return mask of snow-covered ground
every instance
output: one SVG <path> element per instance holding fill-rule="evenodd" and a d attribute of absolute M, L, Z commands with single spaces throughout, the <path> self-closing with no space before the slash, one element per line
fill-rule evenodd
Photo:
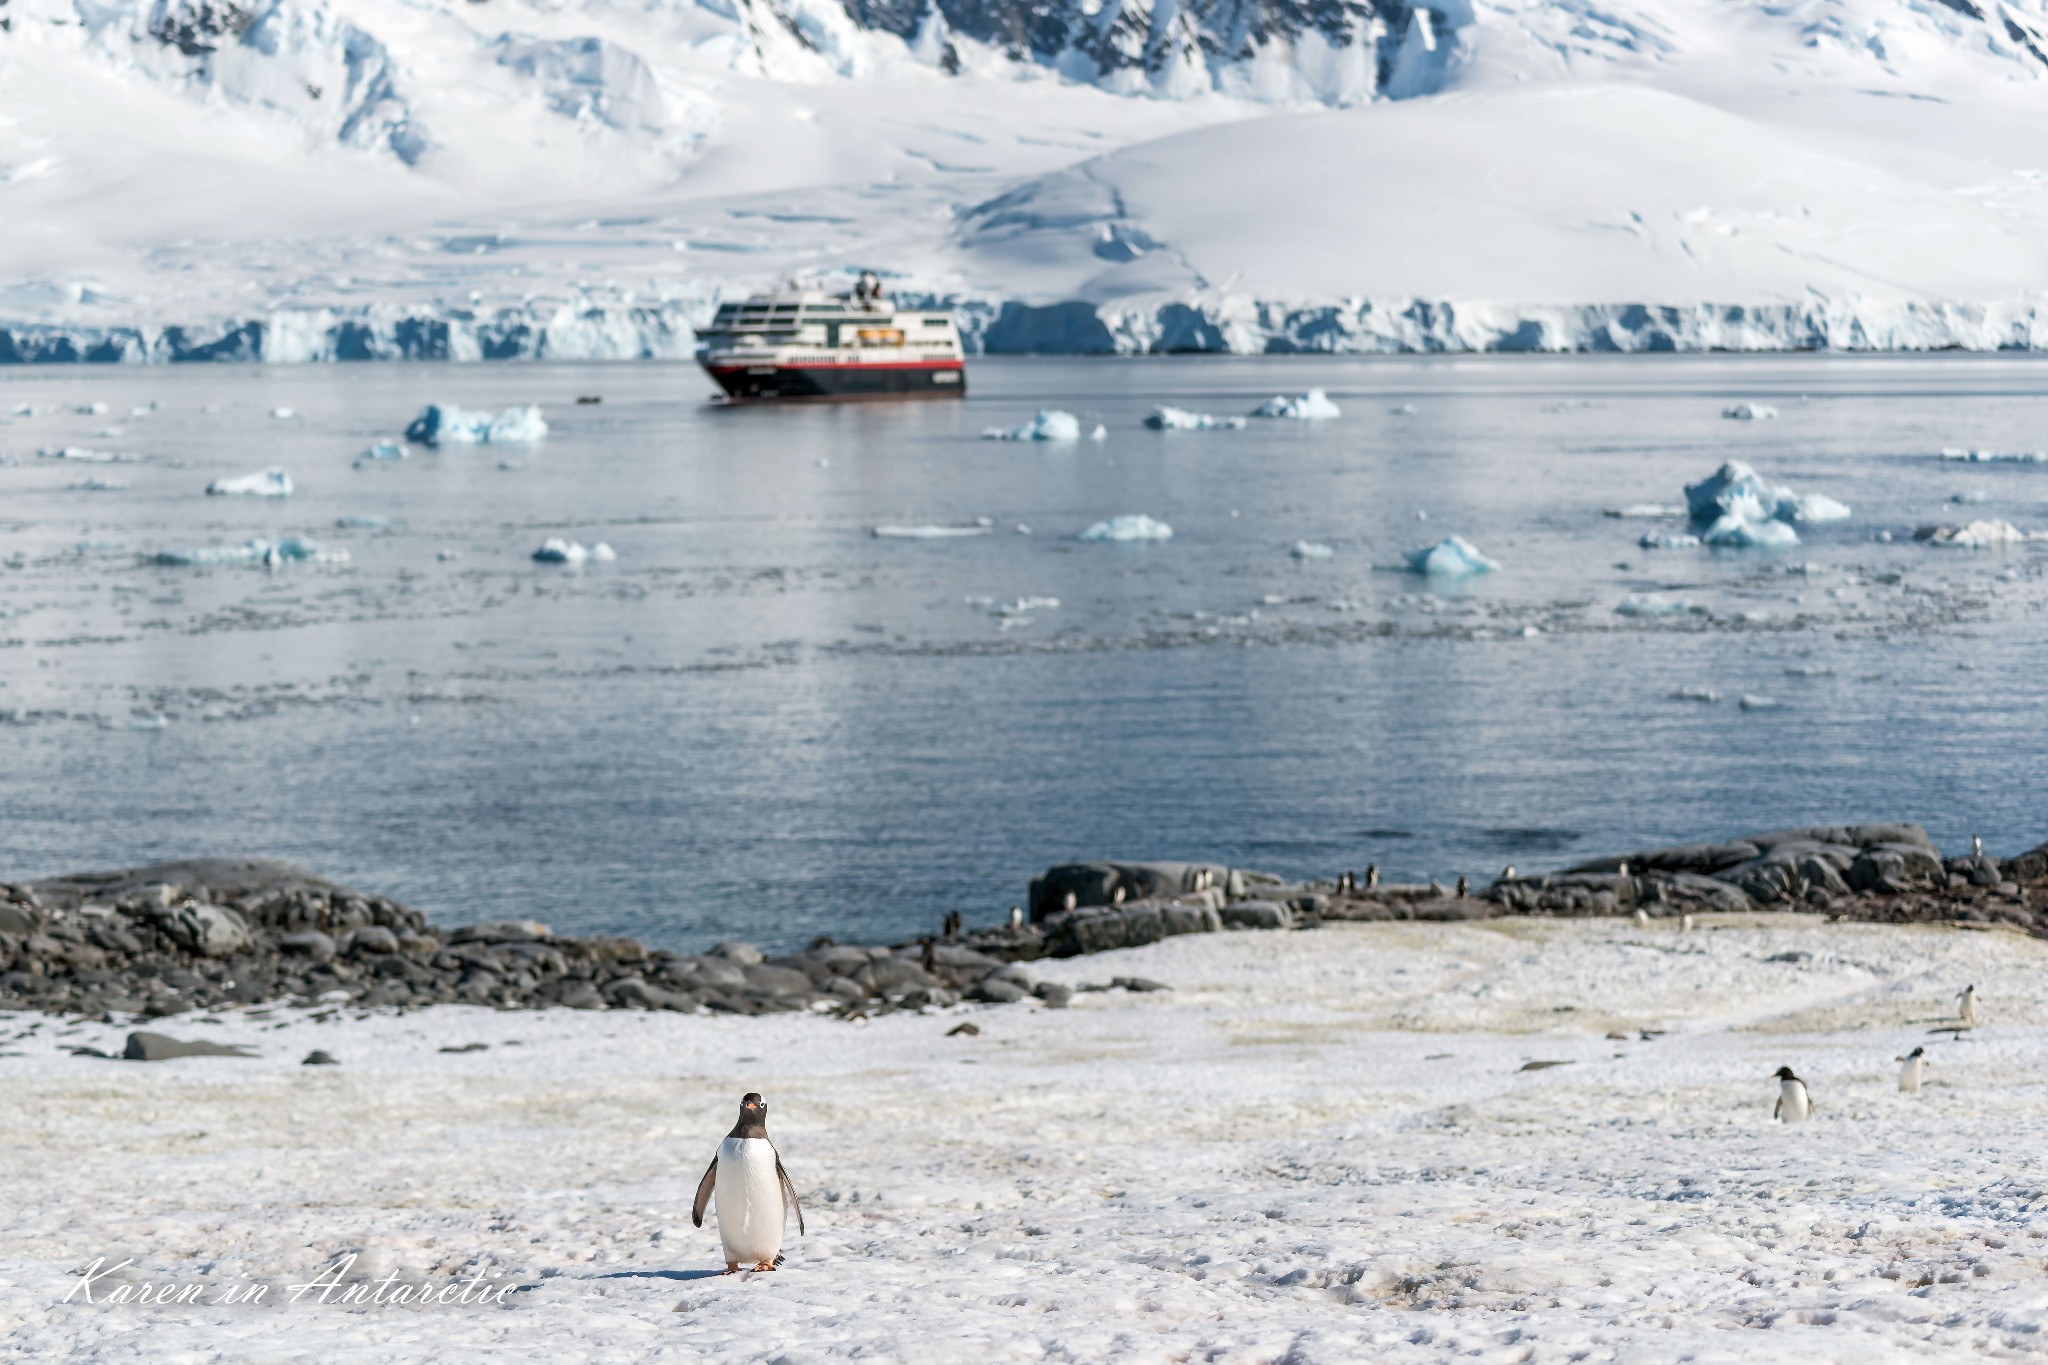
<path fill-rule="evenodd" d="M 2033 1357 L 2048 1319 L 2038 1155 L 2048 1131 L 2046 944 L 2010 935 L 1754 917 L 1705 921 L 1693 934 L 1608 920 L 1359 926 L 1194 938 L 1036 969 L 1071 983 L 1139 973 L 1174 984 L 1171 994 L 1085 994 L 1065 1013 L 1024 1006 L 868 1021 L 456 1010 L 316 1022 L 291 1012 L 163 1023 L 165 1032 L 253 1043 L 260 1057 L 138 1064 L 69 1057 L 56 1044 L 119 1045 L 122 1027 L 5 1020 L 0 1345 L 19 1358 L 115 1361 L 287 1359 L 826 1361 L 1891 1360 Z M 694 1185 L 745 1089 L 760 1089 L 810 1223 L 780 1274 L 721 1279 L 715 1234 L 687 1221 Z M 367 1278 L 519 1284 L 505 1307 L 354 1307 L 277 1301 L 350 1252 Z M 83 1305 L 72 1272 L 103 1256 L 157 1285 L 274 1283 L 268 1305 Z M 1778 1065 L 1808 1078 L 1819 1110 L 1805 1127 L 1770 1122 Z M 1959 1043 L 1927 1031 L 1974 982 L 1985 1024 Z M 1898 1094 L 1891 1058 L 1924 1041 L 1935 1062 L 1924 1092 Z M 339 1056 L 339 1068 L 299 1066 L 316 1046 Z"/>
<path fill-rule="evenodd" d="M 835 281 L 863 265 L 960 310 L 969 340 L 994 350 L 1890 348 L 2048 345 L 2048 2 L 2034 0 L 1618 0 L 1246 3 L 795 0 L 594 0 L 568 8 L 538 0 L 153 0 L 12 0 L 0 21 L 0 359 L 682 356 L 717 298 L 801 273 Z"/>

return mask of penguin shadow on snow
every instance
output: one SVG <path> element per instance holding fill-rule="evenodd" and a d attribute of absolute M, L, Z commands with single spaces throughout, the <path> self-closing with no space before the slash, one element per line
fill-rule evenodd
<path fill-rule="evenodd" d="M 723 1271 L 710 1269 L 693 1270 L 652 1270 L 611 1272 L 593 1278 L 606 1280 L 626 1278 L 657 1279 L 682 1282 L 723 1277 Z"/>

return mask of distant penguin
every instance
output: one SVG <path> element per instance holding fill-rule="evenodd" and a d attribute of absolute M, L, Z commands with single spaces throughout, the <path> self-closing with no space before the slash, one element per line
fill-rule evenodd
<path fill-rule="evenodd" d="M 1810 1117 L 1812 1110 L 1810 1095 L 1804 1082 L 1797 1077 L 1789 1067 L 1781 1067 L 1775 1074 L 1781 1085 L 1780 1095 L 1774 1107 L 1773 1118 L 1783 1122 L 1804 1122 Z"/>
<path fill-rule="evenodd" d="M 1111 901 L 1111 905 L 1122 905 L 1126 898 L 1126 894 L 1123 887 L 1119 886 L 1112 890 Z"/>
<path fill-rule="evenodd" d="M 1457 881 L 1455 891 L 1456 896 L 1461 899 L 1467 897 L 1469 892 L 1469 881 L 1465 875 L 1460 875 Z"/>
<path fill-rule="evenodd" d="M 1638 907 L 1633 914 L 1634 923 L 1639 927 L 1647 927 L 1649 922 L 1649 918 L 1645 910 Z"/>
<path fill-rule="evenodd" d="M 1516 876 L 1516 869 L 1514 865 L 1507 865 L 1503 870 L 1499 878 L 1500 882 L 1509 882 L 1514 880 Z"/>
<path fill-rule="evenodd" d="M 1077 908 L 1077 894 L 1071 891 L 1064 893 L 1062 901 L 1062 909 L 1071 912 Z"/>
<path fill-rule="evenodd" d="M 1009 913 L 1009 924 L 1011 929 L 1015 930 L 1023 928 L 1024 918 L 1022 907 L 1012 906 Z"/>
<path fill-rule="evenodd" d="M 692 1225 L 701 1228 L 705 1212 L 715 1195 L 718 1227 L 728 1275 L 747 1267 L 757 1271 L 773 1271 L 779 1266 L 786 1214 L 794 1211 L 800 1236 L 805 1230 L 797 1195 L 765 1127 L 767 1105 L 761 1094 L 750 1092 L 743 1097 L 737 1122 L 700 1181 L 693 1204 Z"/>
<path fill-rule="evenodd" d="M 1903 1063 L 1899 1076 L 1898 1087 L 1901 1092 L 1916 1093 L 1920 1090 L 1926 1061 L 1923 1047 L 1917 1045 L 1912 1051 L 1903 1057 L 1894 1059 Z"/>
<path fill-rule="evenodd" d="M 1980 836 L 1973 834 L 1972 839 L 1972 857 L 1980 857 L 1983 855 L 1983 844 Z"/>
<path fill-rule="evenodd" d="M 1369 891 L 1377 888 L 1380 880 L 1379 871 L 1376 863 L 1369 863 L 1366 872 L 1366 889 Z"/>
<path fill-rule="evenodd" d="M 1690 934 L 1694 928 L 1694 918 L 1689 912 L 1680 917 L 1680 934 Z"/>
<path fill-rule="evenodd" d="M 1978 1024 L 1974 987 L 1973 983 L 1965 987 L 1958 997 L 1958 1016 L 1962 1025 L 1967 1028 L 1975 1028 Z"/>
<path fill-rule="evenodd" d="M 1349 894 L 1353 888 L 1353 874 L 1346 870 L 1338 877 L 1337 890 L 1341 894 Z"/>

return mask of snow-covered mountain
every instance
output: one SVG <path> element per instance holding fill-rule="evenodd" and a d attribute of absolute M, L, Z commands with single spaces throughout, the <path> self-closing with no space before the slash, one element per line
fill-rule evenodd
<path fill-rule="evenodd" d="M 791 275 L 883 266 L 904 290 L 952 302 L 991 349 L 1292 349 L 2024 345 L 2048 342 L 2048 0 L 651 0 L 0 0 L 0 359 L 687 354 L 691 325 L 720 296 Z"/>

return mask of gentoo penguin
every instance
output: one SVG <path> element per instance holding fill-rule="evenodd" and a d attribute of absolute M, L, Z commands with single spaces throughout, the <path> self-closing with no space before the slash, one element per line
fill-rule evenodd
<path fill-rule="evenodd" d="M 1975 1003 L 1974 984 L 1965 987 L 1958 997 L 1959 1009 L 1959 1019 L 1964 1027 L 1975 1028 L 1978 1022 Z"/>
<path fill-rule="evenodd" d="M 1681 915 L 1680 924 L 1680 934 L 1690 934 L 1694 927 L 1694 917 L 1689 913 Z"/>
<path fill-rule="evenodd" d="M 1633 921 L 1639 927 L 1647 927 L 1649 920 L 1647 913 L 1642 908 L 1637 908 L 1633 914 Z"/>
<path fill-rule="evenodd" d="M 1972 834 L 1972 857 L 1981 857 L 1983 853 L 1983 845 L 1981 836 Z"/>
<path fill-rule="evenodd" d="M 1012 906 L 1009 913 L 1009 926 L 1014 930 L 1023 928 L 1023 914 L 1022 907 Z"/>
<path fill-rule="evenodd" d="M 1371 891 L 1378 887 L 1380 879 L 1379 870 L 1376 863 L 1369 863 L 1366 872 L 1366 890 Z"/>
<path fill-rule="evenodd" d="M 1901 1092 L 1916 1093 L 1920 1090 L 1926 1061 L 1923 1047 L 1917 1046 L 1905 1057 L 1895 1058 L 1903 1064 L 1899 1077 L 1898 1087 Z"/>
<path fill-rule="evenodd" d="M 1510 882 L 1516 879 L 1516 869 L 1514 865 L 1510 864 L 1505 867 L 1499 877 L 1499 881 L 1504 882 Z"/>
<path fill-rule="evenodd" d="M 1780 1095 L 1774 1107 L 1773 1118 L 1785 1122 L 1803 1122 L 1809 1118 L 1812 1108 L 1809 1092 L 1804 1082 L 1797 1077 L 1789 1067 L 1782 1067 L 1774 1074 L 1781 1084 Z"/>
<path fill-rule="evenodd" d="M 738 1120 L 699 1182 L 692 1211 L 693 1226 L 701 1227 L 715 1192 L 718 1228 L 726 1261 L 726 1274 L 735 1273 L 750 1263 L 754 1271 L 773 1271 L 779 1266 L 786 1214 L 795 1212 L 800 1236 L 805 1230 L 797 1195 L 764 1128 L 767 1105 L 761 1094 L 750 1092 L 742 1098 Z"/>

